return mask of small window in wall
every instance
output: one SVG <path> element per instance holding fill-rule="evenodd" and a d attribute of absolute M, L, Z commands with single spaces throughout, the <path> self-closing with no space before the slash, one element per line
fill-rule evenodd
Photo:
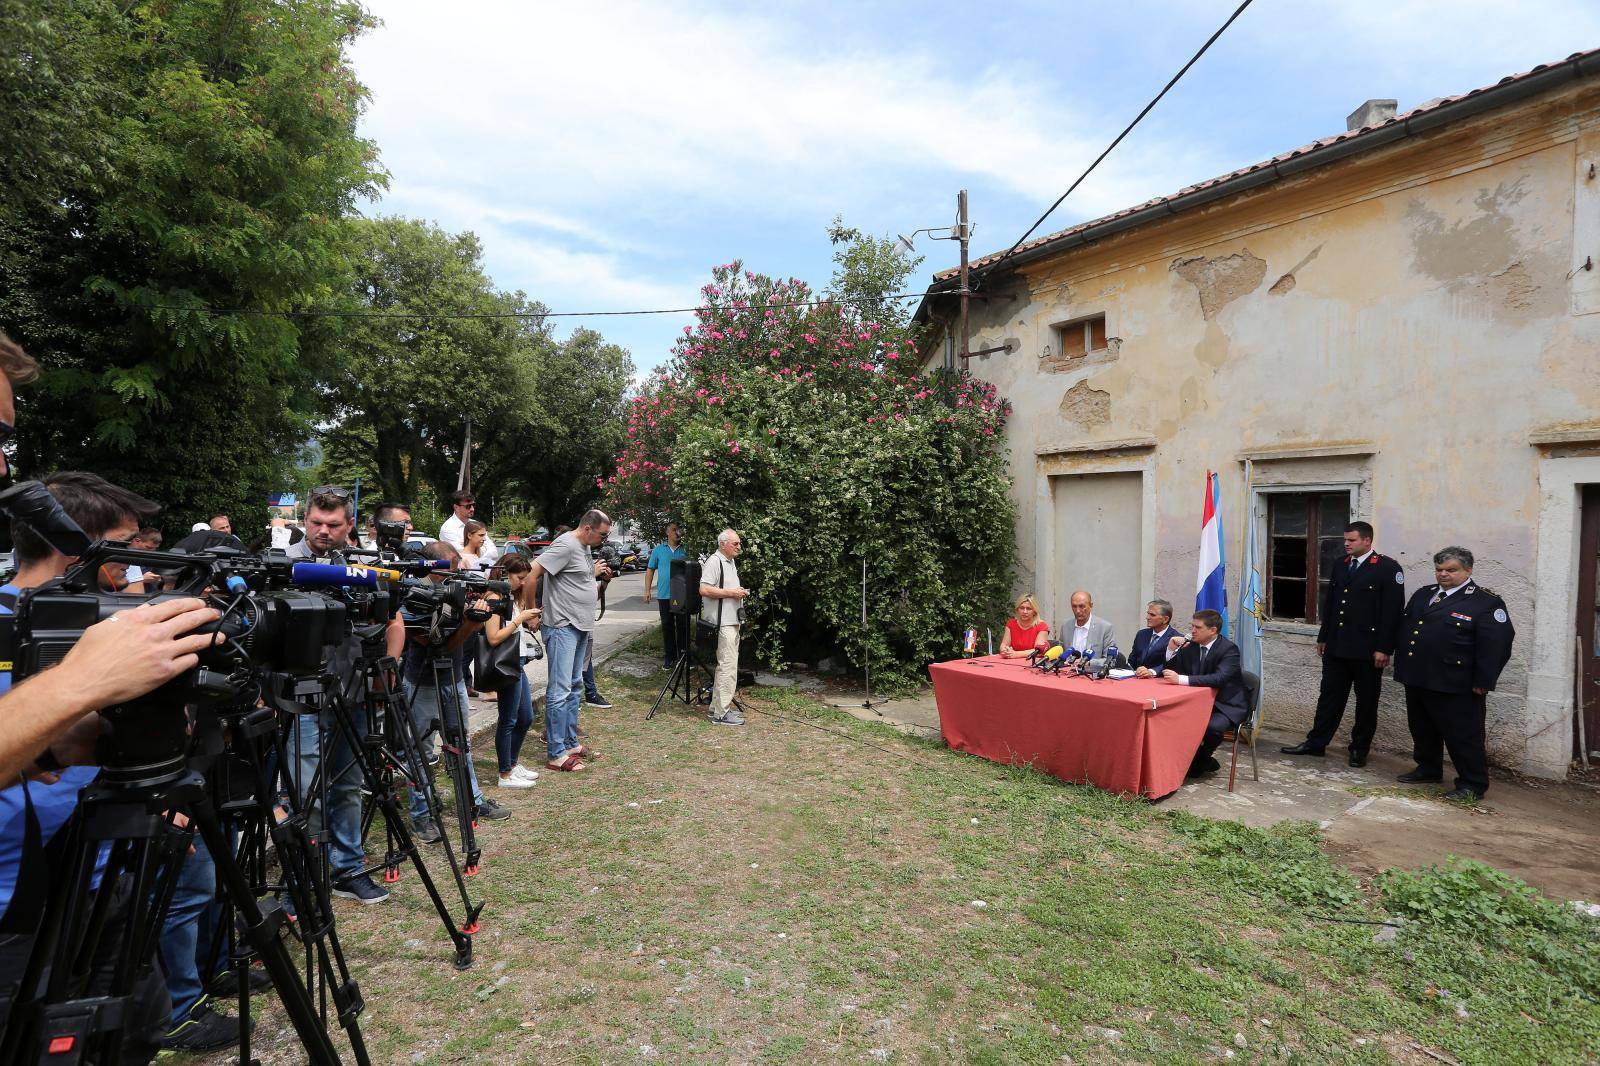
<path fill-rule="evenodd" d="M 1319 606 L 1334 566 L 1343 555 L 1343 530 L 1350 520 L 1350 493 L 1346 491 L 1306 493 L 1273 493 L 1268 496 L 1268 515 L 1270 554 L 1268 561 L 1268 614 L 1271 618 L 1317 623 Z"/>
<path fill-rule="evenodd" d="M 1056 326 L 1061 356 L 1065 358 L 1082 357 L 1090 353 L 1103 350 L 1108 347 L 1107 341 L 1105 316 L 1101 314 Z"/>

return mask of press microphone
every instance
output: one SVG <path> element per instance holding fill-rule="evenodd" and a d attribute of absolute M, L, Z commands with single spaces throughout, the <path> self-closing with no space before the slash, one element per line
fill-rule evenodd
<path fill-rule="evenodd" d="M 1055 643 L 1042 653 L 1040 669 L 1044 671 L 1059 670 L 1063 653 L 1063 646 Z"/>
<path fill-rule="evenodd" d="M 1066 670 L 1069 674 L 1078 672 L 1081 668 L 1081 651 L 1074 649 L 1065 649 L 1056 667 L 1057 673 Z"/>
<path fill-rule="evenodd" d="M 291 580 L 296 585 L 312 587 L 336 586 L 341 587 L 377 587 L 380 579 L 379 573 L 370 568 L 310 562 L 296 562 L 291 568 Z"/>
<path fill-rule="evenodd" d="M 1116 645 L 1111 642 L 1103 651 L 1097 676 L 1099 680 L 1107 677 L 1110 671 L 1115 665 L 1120 653 Z"/>

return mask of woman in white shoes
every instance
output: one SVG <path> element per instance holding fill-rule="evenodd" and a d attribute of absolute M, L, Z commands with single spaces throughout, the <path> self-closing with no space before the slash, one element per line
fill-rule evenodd
<path fill-rule="evenodd" d="M 531 604 L 529 585 L 530 566 L 525 556 L 509 552 L 499 561 L 499 568 L 510 585 L 518 608 L 507 622 L 493 614 L 486 623 L 483 637 L 496 648 L 506 640 L 519 640 L 522 646 L 519 662 L 523 668 L 515 684 L 501 689 L 497 694 L 499 712 L 495 742 L 500 787 L 521 789 L 533 787 L 539 774 L 519 764 L 518 756 L 533 719 L 530 687 L 525 672 L 526 663 L 532 659 L 533 642 L 541 611 Z"/>

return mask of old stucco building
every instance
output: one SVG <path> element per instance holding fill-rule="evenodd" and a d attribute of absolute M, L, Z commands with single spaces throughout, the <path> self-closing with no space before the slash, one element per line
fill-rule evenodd
<path fill-rule="evenodd" d="M 1009 440 L 1019 520 L 1020 584 L 1039 593 L 1048 620 L 1065 619 L 1070 590 L 1087 586 L 1121 633 L 1132 635 L 1150 596 L 1172 599 L 1182 620 L 1193 603 L 1204 473 L 1221 471 L 1231 609 L 1235 609 L 1245 507 L 1243 460 L 1254 459 L 1255 483 L 1247 508 L 1264 546 L 1271 619 L 1264 648 L 1268 723 L 1291 731 L 1308 726 L 1316 695 L 1315 593 L 1347 520 L 1364 517 L 1377 527 L 1377 549 L 1404 564 L 1408 591 L 1431 581 L 1431 551 L 1458 542 L 1478 554 L 1477 580 L 1505 596 L 1518 631 L 1513 658 L 1489 704 L 1490 755 L 1499 764 L 1542 776 L 1563 776 L 1576 750 L 1575 692 L 1595 690 L 1595 566 L 1600 524 L 1600 50 L 1394 116 L 1375 100 L 1351 118 L 1350 131 L 1138 207 L 1031 242 L 982 279 L 972 309 L 972 350 L 1009 344 L 1011 352 L 972 358 L 971 368 L 1014 404 Z M 1402 695 L 1387 680 L 1378 744 L 1409 750 Z M 926 298 L 918 315 L 950 329 L 954 298 Z M 1600 750 L 1600 717 L 1589 707 L 1589 749 Z M 935 279 L 936 291 L 954 288 L 953 271 Z M 934 340 L 927 359 L 937 364 L 944 343 Z"/>

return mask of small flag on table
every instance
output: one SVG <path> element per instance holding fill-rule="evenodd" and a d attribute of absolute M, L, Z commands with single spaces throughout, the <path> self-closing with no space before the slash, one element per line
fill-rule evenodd
<path fill-rule="evenodd" d="M 976 650 L 977 636 L 977 631 L 975 627 L 970 627 L 965 630 L 963 645 L 963 653 L 969 655 L 974 654 Z"/>

